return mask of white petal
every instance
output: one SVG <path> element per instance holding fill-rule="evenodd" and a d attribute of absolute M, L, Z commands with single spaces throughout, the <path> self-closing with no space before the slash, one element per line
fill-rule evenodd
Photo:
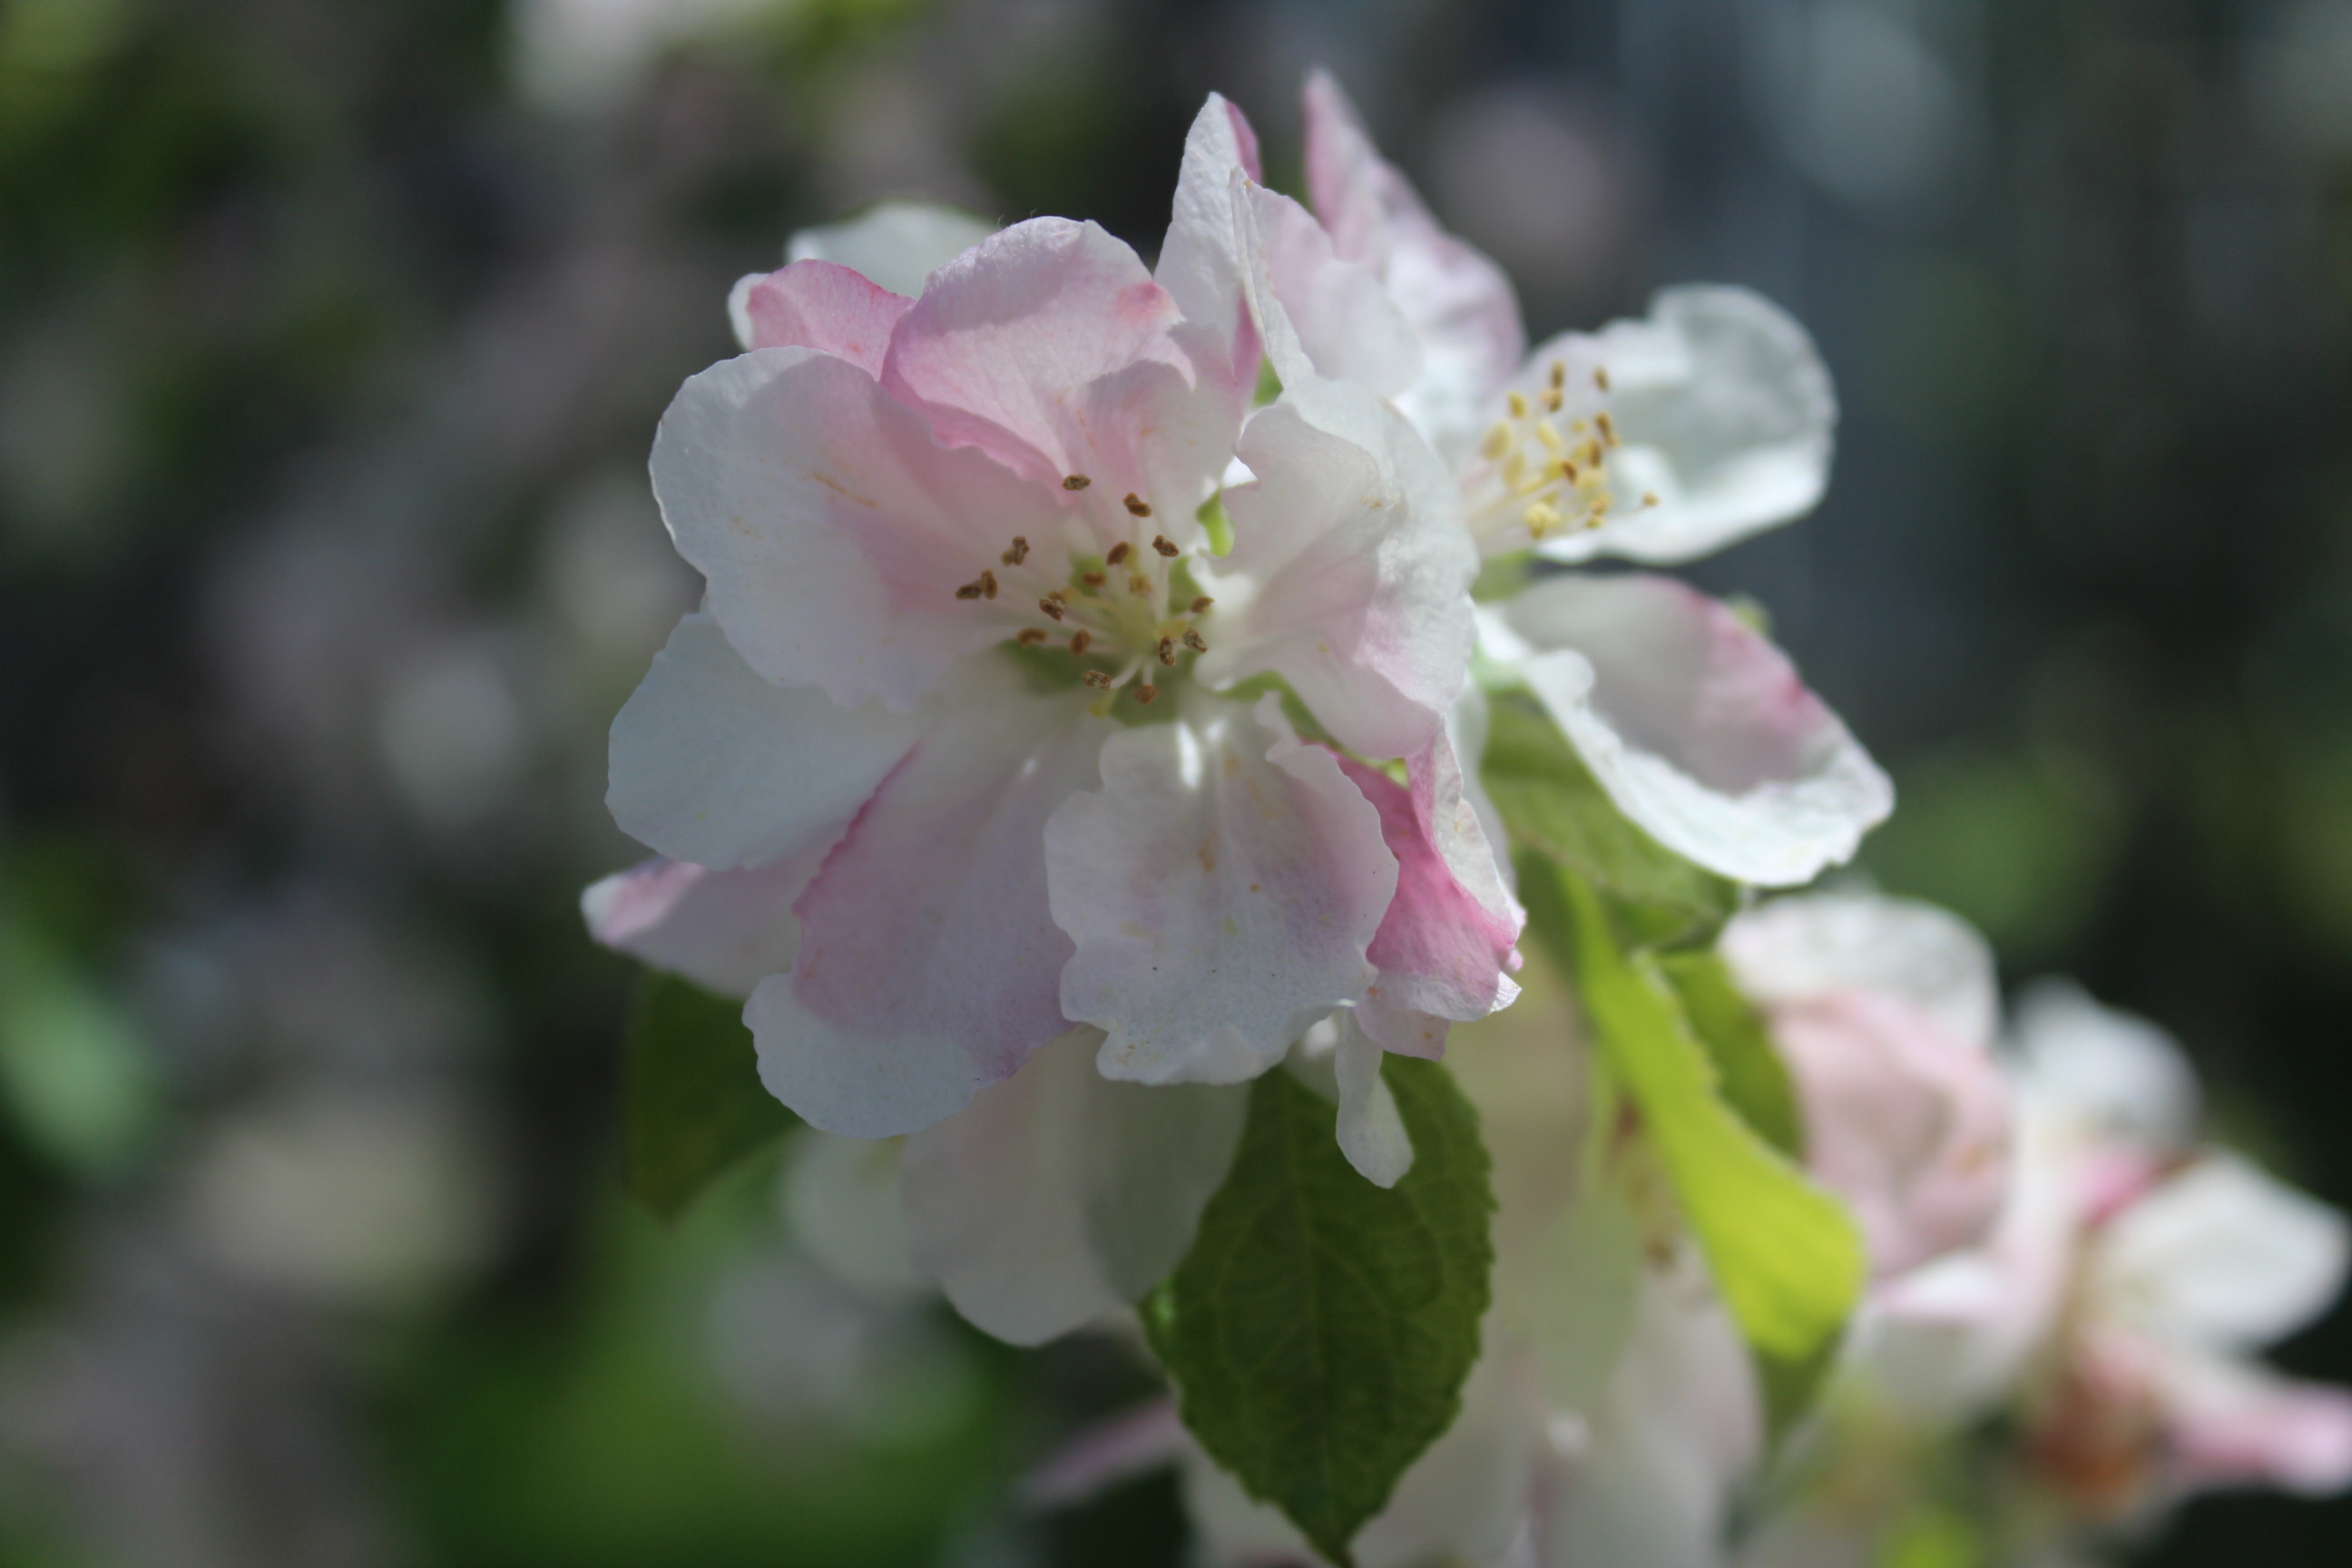
<path fill-rule="evenodd" d="M 1245 254 L 1253 259 L 1253 296 L 1276 371 L 1287 387 L 1313 376 L 1352 384 L 1380 396 L 1397 396 L 1422 378 L 1423 356 L 1418 337 L 1377 273 L 1361 263 L 1340 259 L 1334 252 L 1329 237 L 1307 210 L 1281 194 L 1253 184 L 1236 191 L 1247 233 Z"/>
<path fill-rule="evenodd" d="M 2024 1095 L 2038 1119 L 2067 1125 L 2082 1135 L 2126 1141 L 2158 1152 L 2184 1151 L 2192 1146 L 2202 1100 L 2192 1068 L 2170 1037 L 2145 1020 L 2100 1005 L 2071 980 L 2045 979 L 2028 987 L 2018 1000 L 2011 1024 Z"/>
<path fill-rule="evenodd" d="M 1439 727 L 1462 686 L 1475 633 L 1466 590 L 1477 569 L 1475 548 L 1456 522 L 1450 484 L 1432 454 L 1398 416 L 1359 388 L 1316 381 L 1286 390 L 1281 402 L 1256 414 L 1244 432 L 1239 451 L 1256 479 L 1225 494 L 1237 532 L 1235 547 L 1211 584 L 1220 602 L 1202 679 L 1222 684 L 1268 669 L 1283 675 L 1340 743 L 1370 758 L 1404 756 L 1419 749 Z"/>
<path fill-rule="evenodd" d="M 1244 116 L 1226 100 L 1213 91 L 1187 133 L 1170 224 L 1153 275 L 1190 321 L 1211 329 L 1228 346 L 1236 373 L 1245 371 L 1254 384 L 1259 342 L 1250 315 L 1250 293 L 1236 222 L 1234 179 L 1255 180 L 1259 173 L 1257 141 Z"/>
<path fill-rule="evenodd" d="M 1766 886 L 1800 884 L 1853 855 L 1864 835 L 1893 809 L 1893 786 L 1834 714 L 1803 686 L 1784 655 L 1722 605 L 1662 577 L 1562 575 L 1545 580 L 1519 595 L 1506 610 L 1513 630 L 1544 651 L 1521 662 L 1519 671 L 1620 809 L 1665 847 L 1719 874 Z"/>
<path fill-rule="evenodd" d="M 832 839 L 919 736 L 923 721 L 887 712 L 875 703 L 844 709 L 819 689 L 780 687 L 758 675 L 738 655 L 710 615 L 685 616 L 612 726 L 608 805 L 620 827 L 666 856 L 717 868 L 768 864 Z"/>
<path fill-rule="evenodd" d="M 792 907 L 831 847 L 828 838 L 773 864 L 750 869 L 714 871 L 688 862 L 656 859 L 593 883 L 583 895 L 582 910 L 596 941 L 651 965 L 677 973 L 722 994 L 745 998 L 765 976 L 788 972 L 801 935 Z"/>
<path fill-rule="evenodd" d="M 1238 1086 L 1181 1085 L 1152 1088 L 1105 1080 L 1093 1065 L 1100 1032 L 1079 1028 L 1039 1050 L 1015 1077 L 985 1091 L 962 1111 L 908 1139 L 901 1173 L 916 1260 L 972 1323 L 1013 1344 L 1039 1344 L 1129 1304 L 1166 1277 L 1191 1245 L 1202 1209 L 1225 1178 L 1246 1113 L 1247 1089 Z"/>
<path fill-rule="evenodd" d="M 2347 1259 L 2347 1224 L 2340 1212 L 2277 1182 L 2234 1154 L 2213 1152 L 2118 1214 L 2105 1231 L 2095 1267 L 2100 1286 L 2112 1294 L 2115 1309 L 2158 1336 L 2227 1348 L 2251 1347 L 2272 1342 L 2316 1318 L 2333 1302 L 2344 1281 Z"/>
<path fill-rule="evenodd" d="M 1344 1155 L 1360 1173 L 1379 1187 L 1391 1188 L 1410 1170 L 1414 1152 L 1392 1094 L 1381 1076 L 1382 1049 L 1364 1036 L 1353 1020 L 1352 1010 L 1339 1018 L 1334 1061 L 1339 1096 L 1338 1141 Z"/>
<path fill-rule="evenodd" d="M 783 1207 L 795 1237 L 814 1258 L 845 1284 L 872 1296 L 896 1296 L 925 1288 L 911 1258 L 898 1176 L 901 1145 L 896 1141 L 844 1138 L 810 1128 L 797 1131 L 791 1139 L 782 1192 Z"/>
<path fill-rule="evenodd" d="M 1609 410 L 1623 445 L 1611 455 L 1614 505 L 1601 528 L 1550 537 L 1539 547 L 1546 555 L 1567 562 L 1608 555 L 1662 564 L 1690 560 L 1804 513 L 1817 504 L 1827 482 L 1837 409 L 1828 374 L 1803 327 L 1759 294 L 1731 287 L 1685 287 L 1661 292 L 1645 321 L 1620 321 L 1595 336 L 1570 334 L 1541 346 L 1530 356 L 1518 389 L 1532 398 L 1549 386 L 1551 364 L 1562 364 L 1576 416 L 1585 403 Z M 1606 367 L 1611 390 L 1599 399 L 1591 381 L 1596 367 Z"/>
<path fill-rule="evenodd" d="M 1070 945 L 1047 911 L 1043 826 L 1071 792 L 1093 786 L 1107 721 L 1088 717 L 1082 699 L 1021 696 L 1013 669 L 977 663 L 943 696 L 950 713 L 874 796 L 795 906 L 804 930 L 793 974 L 761 984 L 746 1009 L 769 1089 L 815 1126 L 849 1136 L 877 1137 L 918 1130 L 961 1108 L 981 1089 L 1011 1076 L 1033 1050 L 1068 1029 L 1056 996 Z"/>
<path fill-rule="evenodd" d="M 1990 1045 L 1998 1030 L 2000 1002 L 1991 950 L 1976 930 L 1948 911 L 1918 900 L 1853 892 L 1827 892 L 1774 899 L 1736 917 L 1724 930 L 1720 948 L 1748 997 L 1767 1006 L 1806 1002 L 1830 991 L 1849 987 L 1881 992 L 1901 999 L 1927 1016 L 1958 1040 Z"/>
<path fill-rule="evenodd" d="M 891 292 L 911 297 L 919 295 L 929 273 L 995 231 L 993 224 L 961 209 L 929 202 L 882 202 L 843 222 L 796 231 L 787 246 L 787 261 L 819 258 L 848 266 Z"/>
<path fill-rule="evenodd" d="M 1108 1031 L 1100 1063 L 1106 1076 L 1150 1083 L 1242 1081 L 1264 1070 L 1330 1007 L 1358 1001 L 1375 973 L 1364 952 L 1396 888 L 1396 861 L 1382 841 L 1377 812 L 1343 775 L 1328 752 L 1299 742 L 1269 694 L 1255 710 L 1202 697 L 1181 721 L 1124 731 L 1102 747 L 1102 792 L 1071 795 L 1045 828 L 1053 918 L 1077 945 L 1060 984 L 1064 1012 Z"/>

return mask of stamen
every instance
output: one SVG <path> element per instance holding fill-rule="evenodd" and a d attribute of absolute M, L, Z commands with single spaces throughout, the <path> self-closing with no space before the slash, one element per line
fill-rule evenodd
<path fill-rule="evenodd" d="M 1047 640 L 1048 634 L 1041 628 L 1027 627 L 1020 630 L 1016 636 L 1016 641 L 1021 647 L 1031 647 L 1039 646 Z"/>
<path fill-rule="evenodd" d="M 1065 606 L 1059 602 L 1050 597 L 1045 597 L 1038 601 L 1040 610 L 1054 621 L 1060 622 L 1065 618 L 1066 612 Z"/>
<path fill-rule="evenodd" d="M 1589 504 L 1589 510 L 1596 527 L 1600 521 L 1611 509 L 1612 502 L 1612 496 L 1604 490 L 1592 497 Z"/>
<path fill-rule="evenodd" d="M 1596 415 L 1595 421 L 1603 440 L 1607 446 L 1613 447 L 1621 444 L 1612 416 L 1605 410 Z"/>
<path fill-rule="evenodd" d="M 1529 412 L 1529 406 L 1524 395 L 1515 390 L 1508 393 L 1507 401 L 1510 415 L 1513 419 L 1526 419 Z"/>
<path fill-rule="evenodd" d="M 1575 461 L 1570 458 L 1563 458 L 1559 465 L 1562 477 L 1572 485 L 1580 482 L 1580 470 Z"/>
<path fill-rule="evenodd" d="M 1188 628 L 1183 634 L 1182 642 L 1195 652 L 1205 653 L 1208 649 L 1208 646 L 1204 639 L 1197 630 Z"/>
<path fill-rule="evenodd" d="M 984 591 L 982 583 L 975 581 L 958 587 L 953 593 L 958 600 L 971 601 L 979 599 Z"/>
<path fill-rule="evenodd" d="M 1555 360 L 1550 363 L 1549 376 L 1549 386 L 1554 390 L 1559 390 L 1564 386 L 1566 366 L 1563 361 Z"/>
<path fill-rule="evenodd" d="M 1516 489 L 1524 476 L 1528 466 L 1524 454 L 1514 450 L 1506 460 L 1502 468 L 1502 478 L 1507 486 Z"/>
<path fill-rule="evenodd" d="M 1025 536 L 1014 535 L 1010 546 L 1002 556 L 1002 563 L 1010 565 L 1019 565 L 1024 562 L 1029 552 L 1029 545 Z"/>
<path fill-rule="evenodd" d="M 1544 501 L 1536 501 L 1527 507 L 1522 515 L 1531 537 L 1540 540 L 1550 531 L 1559 526 L 1564 520 L 1563 515 L 1558 509 Z"/>
<path fill-rule="evenodd" d="M 1594 384 L 1598 390 L 1605 394 L 1611 391 L 1611 380 L 1605 365 L 1595 366 L 1593 374 Z"/>
<path fill-rule="evenodd" d="M 1148 705 L 1155 700 L 1158 694 L 1157 687 L 1145 682 L 1130 689 L 1130 693 L 1138 705 Z"/>
<path fill-rule="evenodd" d="M 1157 651 L 1160 661 L 1165 666 L 1172 666 L 1176 663 L 1175 638 L 1164 637 L 1159 640 Z"/>
<path fill-rule="evenodd" d="M 1111 676 L 1103 671 L 1093 669 L 1083 671 L 1081 677 L 1082 682 L 1088 687 L 1099 689 L 1109 688 L 1113 683 Z"/>
<path fill-rule="evenodd" d="M 1152 584 L 1149 578 L 1139 574 L 1130 574 L 1128 578 L 1128 586 L 1130 593 L 1140 597 L 1149 597 L 1152 589 Z"/>
<path fill-rule="evenodd" d="M 1152 543 L 1152 547 L 1156 552 L 1164 558 L 1173 559 L 1181 553 L 1181 548 L 1162 535 L 1155 535 Z"/>
<path fill-rule="evenodd" d="M 1644 508 L 1652 508 L 1659 505 L 1659 499 L 1654 492 L 1645 491 L 1642 498 L 1642 503 Z"/>
<path fill-rule="evenodd" d="M 1083 656 L 1092 645 L 1092 633 L 1083 628 L 1072 634 L 1069 643 L 1069 651 L 1075 656 Z"/>
<path fill-rule="evenodd" d="M 1556 413 L 1561 408 L 1564 398 L 1561 389 L 1555 387 L 1546 390 L 1542 396 L 1542 404 L 1547 412 Z"/>
<path fill-rule="evenodd" d="M 1557 428 L 1548 420 L 1541 420 L 1534 426 L 1536 435 L 1544 447 L 1556 453 L 1564 450 L 1564 439 Z"/>
<path fill-rule="evenodd" d="M 1080 574 L 1081 584 L 1089 588 L 1099 588 L 1107 582 L 1107 574 L 1100 571 L 1089 571 Z"/>
<path fill-rule="evenodd" d="M 1129 492 L 1123 499 L 1123 503 L 1127 510 L 1132 515 L 1138 518 L 1144 518 L 1152 515 L 1152 508 L 1133 492 Z"/>
<path fill-rule="evenodd" d="M 1482 439 L 1480 452 L 1490 461 L 1498 459 L 1516 444 L 1514 434 L 1508 423 L 1498 420 L 1490 428 Z"/>
<path fill-rule="evenodd" d="M 999 584 L 992 571 L 983 569 L 978 580 L 983 597 L 993 601 L 998 595 Z"/>
<path fill-rule="evenodd" d="M 1091 484 L 1090 478 L 1082 474 L 1074 474 L 1066 477 L 1061 483 L 1066 490 L 1074 492 L 1087 489 Z"/>
<path fill-rule="evenodd" d="M 1206 595 L 1195 597 L 1189 607 L 1190 613 L 1194 615 L 1206 614 L 1213 605 L 1213 599 Z"/>
<path fill-rule="evenodd" d="M 1108 552 L 1106 558 L 1108 564 L 1114 566 L 1119 565 L 1127 560 L 1131 552 L 1131 546 L 1128 542 L 1122 541 L 1113 545 Z"/>

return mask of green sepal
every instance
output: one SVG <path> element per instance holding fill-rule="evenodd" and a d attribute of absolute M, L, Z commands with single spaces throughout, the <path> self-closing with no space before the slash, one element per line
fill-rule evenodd
<path fill-rule="evenodd" d="M 751 1034 L 741 1019 L 742 1005 L 666 972 L 646 969 L 627 1026 L 623 1061 L 625 1184 L 631 1193 L 666 1220 L 677 1218 L 718 1176 L 781 1136 L 798 1121 L 760 1082 Z"/>
<path fill-rule="evenodd" d="M 1480 1322 L 1489 1303 L 1494 1201 L 1475 1110 L 1437 1063 L 1389 1055 L 1382 1069 L 1415 1151 L 1412 1167 L 1391 1190 L 1376 1187 L 1348 1164 L 1336 1142 L 1336 1108 L 1284 1070 L 1267 1071 L 1253 1084 L 1247 1121 L 1230 1176 L 1204 1211 L 1195 1243 L 1175 1273 L 1143 1303 L 1145 1333 L 1177 1387 L 1181 1415 L 1195 1439 L 1256 1499 L 1280 1509 L 1324 1558 L 1348 1568 L 1351 1539 L 1388 1501 L 1400 1477 L 1456 1418 L 1462 1386 L 1479 1353 Z"/>

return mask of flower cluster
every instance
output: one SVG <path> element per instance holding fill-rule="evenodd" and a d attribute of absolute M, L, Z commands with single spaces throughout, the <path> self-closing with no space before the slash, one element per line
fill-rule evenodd
<path fill-rule="evenodd" d="M 2324 1306 L 2343 1270 L 2341 1222 L 2228 1156 L 2192 1152 L 2178 1060 L 2076 998 L 2029 999 L 2005 1057 L 1990 954 L 1948 915 L 1856 892 L 1754 900 L 1842 864 L 1894 805 L 1886 777 L 1748 615 L 1647 568 L 1683 563 L 1808 511 L 1825 489 L 1836 409 L 1827 373 L 1798 324 L 1743 289 L 1669 289 L 1644 317 L 1528 347 L 1508 280 L 1435 220 L 1327 77 L 1305 91 L 1307 205 L 1266 186 L 1247 120 L 1213 95 L 1192 128 L 1156 266 L 1092 224 L 1038 217 L 999 230 L 946 210 L 894 205 L 793 239 L 785 268 L 739 283 L 729 306 L 744 353 L 688 381 L 654 444 L 653 481 L 672 541 L 709 584 L 613 726 L 610 803 L 617 822 L 661 857 L 589 889 L 584 911 L 599 941 L 742 1004 L 762 1085 L 803 1121 L 792 1208 L 846 1274 L 929 1279 L 974 1323 L 1014 1343 L 1138 1324 L 1180 1389 L 1182 1421 L 1150 1411 L 1051 1468 L 1061 1494 L 1139 1461 L 1179 1460 L 1216 1561 L 1631 1565 L 1869 1561 L 1924 1508 L 1964 1509 L 2002 1552 L 2138 1516 L 2189 1487 L 2257 1478 L 2316 1489 L 2352 1481 L 2352 1405 L 2277 1383 L 2237 1355 Z M 1927 1485 L 1968 1445 L 1981 1490 L 1956 1502 Z M 1249 1266 L 1327 1279 L 1338 1294 L 1235 1274 Z"/>

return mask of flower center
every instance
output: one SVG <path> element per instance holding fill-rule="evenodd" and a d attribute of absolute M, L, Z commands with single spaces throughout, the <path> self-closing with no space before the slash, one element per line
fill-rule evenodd
<path fill-rule="evenodd" d="M 1154 508 L 1131 492 L 1122 499 L 1129 537 L 1116 541 L 1102 555 L 1037 548 L 1026 535 L 1015 535 L 993 564 L 954 591 L 958 601 L 977 601 L 1007 627 L 1012 642 L 1020 649 L 1066 656 L 1073 679 L 1101 694 L 1095 709 L 1105 713 L 1122 689 L 1138 704 L 1149 705 L 1158 698 L 1160 678 L 1209 649 L 1197 624 L 1212 611 L 1213 599 L 1195 591 L 1185 550 L 1150 525 Z M 1080 492 L 1092 483 L 1084 474 L 1064 479 L 1065 489 Z"/>
<path fill-rule="evenodd" d="M 1477 449 L 1486 467 L 1472 480 L 1468 523 L 1482 542 L 1503 541 L 1506 548 L 1538 543 L 1551 534 L 1593 529 L 1604 522 L 1616 500 L 1612 458 L 1623 444 L 1606 404 L 1611 388 L 1606 367 L 1594 368 L 1592 412 L 1563 417 L 1567 375 L 1566 363 L 1555 360 L 1549 368 L 1549 385 L 1533 399 L 1517 389 L 1507 394 L 1507 415 L 1489 428 Z M 1643 493 L 1641 506 L 1657 505 L 1654 494 Z"/>

